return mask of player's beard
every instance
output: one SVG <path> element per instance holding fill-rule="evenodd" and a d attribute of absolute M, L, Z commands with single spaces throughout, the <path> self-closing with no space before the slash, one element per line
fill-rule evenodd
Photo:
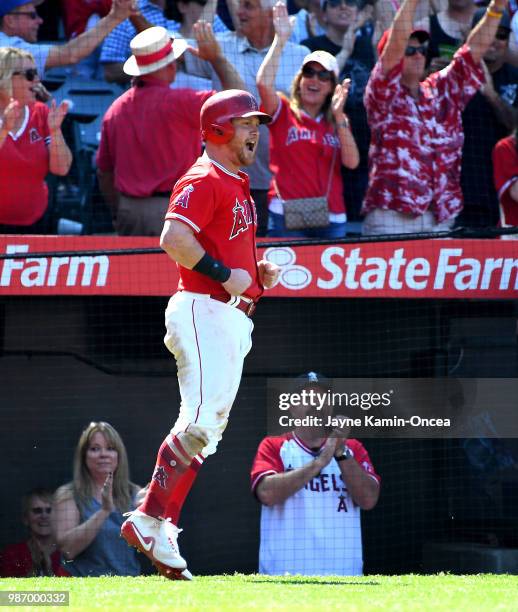
<path fill-rule="evenodd" d="M 237 156 L 239 161 L 239 166 L 248 166 L 252 165 L 255 161 L 256 154 L 257 148 L 257 144 L 251 152 L 245 145 L 237 152 Z"/>

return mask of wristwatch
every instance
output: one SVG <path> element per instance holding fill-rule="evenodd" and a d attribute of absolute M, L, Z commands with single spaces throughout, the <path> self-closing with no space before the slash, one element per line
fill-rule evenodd
<path fill-rule="evenodd" d="M 351 450 L 346 446 L 345 445 L 343 452 L 339 457 L 335 456 L 335 459 L 337 462 L 346 461 L 354 456 Z"/>

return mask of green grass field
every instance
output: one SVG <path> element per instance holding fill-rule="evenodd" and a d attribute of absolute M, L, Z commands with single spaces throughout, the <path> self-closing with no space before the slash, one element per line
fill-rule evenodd
<path fill-rule="evenodd" d="M 256 610 L 343 610 L 347 611 L 408 610 L 416 611 L 499 610 L 518 610 L 518 576 L 500 575 L 455 576 L 451 575 L 421 576 L 414 575 L 386 576 L 304 578 L 300 577 L 271 577 L 238 574 L 234 575 L 199 577 L 192 582 L 171 582 L 161 577 L 115 578 L 62 579 L 46 578 L 0 580 L 0 590 L 27 590 L 32 591 L 57 590 L 70 592 L 70 607 L 75 609 L 132 610 L 178 610 L 185 611 Z M 28 610 L 35 608 L 18 608 Z"/>

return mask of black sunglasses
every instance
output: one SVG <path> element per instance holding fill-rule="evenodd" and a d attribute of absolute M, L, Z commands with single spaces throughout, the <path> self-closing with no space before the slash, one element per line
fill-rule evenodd
<path fill-rule="evenodd" d="M 496 40 L 504 41 L 508 40 L 510 37 L 510 31 L 505 29 L 498 29 L 495 35 Z"/>
<path fill-rule="evenodd" d="M 26 80 L 31 82 L 35 80 L 35 79 L 38 75 L 38 70 L 34 68 L 30 68 L 22 71 L 17 71 L 13 72 L 13 75 L 23 75 Z"/>
<path fill-rule="evenodd" d="M 356 0 L 327 0 L 327 3 L 329 7 L 335 8 L 339 7 L 343 4 L 344 4 L 349 7 L 358 7 L 358 4 Z"/>
<path fill-rule="evenodd" d="M 33 21 L 39 17 L 38 13 L 34 10 L 33 11 L 29 11 L 11 12 L 6 14 L 11 15 L 21 15 L 30 17 Z"/>
<path fill-rule="evenodd" d="M 409 57 L 413 56 L 419 52 L 422 56 L 426 57 L 428 49 L 428 44 L 421 44 L 423 45 L 416 46 L 408 45 L 405 50 L 405 56 Z"/>
<path fill-rule="evenodd" d="M 45 513 L 45 514 L 50 515 L 52 510 L 52 508 L 51 507 L 47 507 L 43 508 L 44 507 L 33 507 L 35 508 L 31 508 L 31 512 L 36 515 L 41 515 Z"/>
<path fill-rule="evenodd" d="M 311 77 L 317 76 L 319 80 L 323 82 L 327 82 L 331 80 L 333 76 L 333 73 L 327 70 L 317 70 L 305 64 L 302 69 L 302 75 L 308 78 L 313 78 Z"/>

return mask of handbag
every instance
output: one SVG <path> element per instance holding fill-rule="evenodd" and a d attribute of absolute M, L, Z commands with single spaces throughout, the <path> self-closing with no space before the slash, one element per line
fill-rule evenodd
<path fill-rule="evenodd" d="M 285 227 L 290 230 L 294 230 L 327 227 L 329 224 L 329 212 L 328 199 L 337 149 L 334 148 L 328 179 L 326 194 L 319 197 L 299 198 L 284 200 L 281 196 L 275 178 L 273 178 L 273 184 L 276 195 L 283 204 L 284 218 Z"/>

